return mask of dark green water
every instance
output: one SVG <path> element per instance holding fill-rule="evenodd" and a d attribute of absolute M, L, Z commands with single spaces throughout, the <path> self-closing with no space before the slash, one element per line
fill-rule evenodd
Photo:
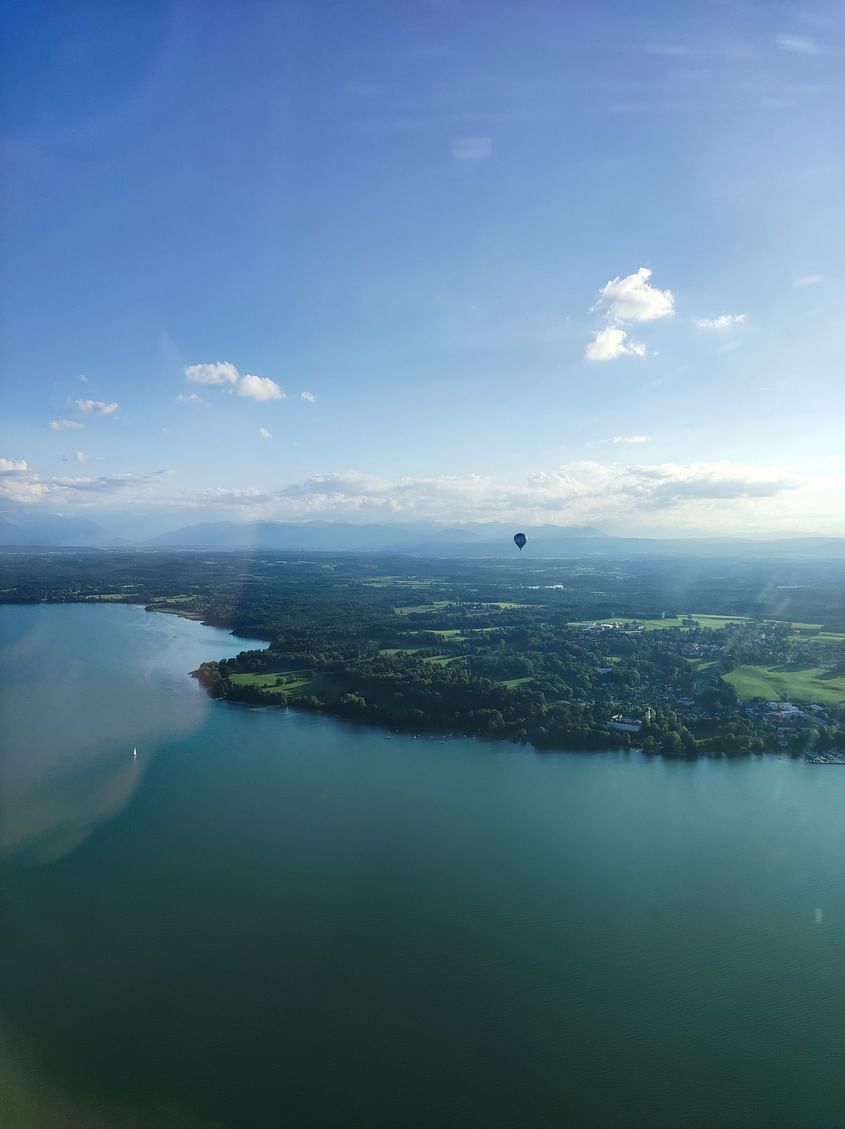
<path fill-rule="evenodd" d="M 7 1128 L 217 1126 L 223 1129 L 464 1129 L 641 1129 L 841 1129 L 845 1124 L 845 770 L 775 759 L 678 764 L 629 755 L 546 754 L 472 741 L 393 738 L 317 717 L 212 704 L 185 673 L 203 660 L 242 649 L 223 632 L 134 608 L 80 606 L 1 608 L 4 742 L 2 768 L 3 916 L 0 934 L 1 1123 Z"/>

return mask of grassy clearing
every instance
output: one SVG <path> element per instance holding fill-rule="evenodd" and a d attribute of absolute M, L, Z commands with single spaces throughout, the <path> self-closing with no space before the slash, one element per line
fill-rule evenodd
<path fill-rule="evenodd" d="M 771 700 L 785 698 L 797 702 L 828 704 L 839 704 L 845 702 L 845 676 L 835 674 L 828 669 L 797 663 L 789 663 L 769 667 L 756 665 L 743 665 L 723 677 L 733 685 L 741 699 L 761 697 Z"/>
<path fill-rule="evenodd" d="M 687 661 L 690 665 L 697 673 L 705 671 L 714 665 L 714 660 L 702 658 L 687 658 Z"/>
<path fill-rule="evenodd" d="M 664 630 L 674 628 L 678 628 L 685 631 L 692 630 L 682 622 L 687 616 L 682 616 L 651 619 L 643 619 L 636 617 L 618 616 L 592 622 L 605 623 L 615 622 L 623 624 L 640 623 L 647 630 Z M 692 613 L 692 617 L 697 623 L 699 627 L 707 629 L 720 629 L 730 624 L 739 624 L 753 622 L 750 617 L 738 616 L 725 616 L 700 613 Z M 571 627 L 585 627 L 586 623 L 582 621 L 567 624 Z"/>
<path fill-rule="evenodd" d="M 704 629 L 722 629 L 730 624 L 739 624 L 753 622 L 749 617 L 739 616 L 725 616 L 697 613 L 692 613 L 692 618 L 697 622 L 698 626 Z M 684 615 L 672 618 L 643 620 L 644 626 L 650 630 L 657 630 L 677 627 L 683 630 L 691 630 L 683 624 Z"/>
<path fill-rule="evenodd" d="M 514 689 L 533 682 L 534 681 L 533 677 L 521 677 L 513 679 L 505 680 L 502 683 L 509 689 Z"/>
<path fill-rule="evenodd" d="M 230 675 L 233 685 L 250 686 L 280 698 L 286 698 L 292 694 L 307 693 L 317 693 L 313 688 L 318 680 L 314 676 L 312 670 L 300 670 L 294 671 L 289 670 L 271 672 L 265 671 L 254 673 L 238 673 Z M 279 686 L 276 685 L 276 678 L 280 676 L 290 676 L 296 675 L 296 679 Z"/>
<path fill-rule="evenodd" d="M 417 579 L 405 578 L 394 576 L 366 577 L 362 582 L 367 585 L 377 587 L 400 587 L 414 589 L 421 589 L 429 587 L 434 583 L 434 579 Z"/>
<path fill-rule="evenodd" d="M 693 618 L 699 621 L 701 628 L 721 629 L 730 624 L 741 624 L 754 622 L 751 617 L 741 616 L 723 616 L 694 613 Z"/>
<path fill-rule="evenodd" d="M 443 666 L 447 665 L 456 660 L 457 656 L 439 655 L 424 658 L 424 661 L 435 665 Z"/>
<path fill-rule="evenodd" d="M 812 632 L 807 631 L 803 632 L 790 634 L 787 639 L 793 642 L 807 642 L 840 643 L 845 642 L 845 633 L 814 631 Z"/>
<path fill-rule="evenodd" d="M 441 600 L 426 604 L 398 607 L 394 608 L 394 612 L 399 615 L 405 615 L 417 613 L 427 613 L 448 607 L 455 606 L 455 601 Z"/>

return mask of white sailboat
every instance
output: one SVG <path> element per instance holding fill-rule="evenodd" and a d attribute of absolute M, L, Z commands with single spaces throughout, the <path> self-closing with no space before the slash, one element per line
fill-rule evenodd
<path fill-rule="evenodd" d="M 134 747 L 132 755 L 133 755 L 133 759 L 137 759 L 137 747 Z"/>

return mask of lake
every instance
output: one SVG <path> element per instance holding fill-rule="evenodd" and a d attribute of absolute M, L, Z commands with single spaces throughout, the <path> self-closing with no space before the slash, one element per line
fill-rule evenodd
<path fill-rule="evenodd" d="M 476 1129 L 838 1129 L 845 1125 L 845 769 L 774 758 L 678 763 L 631 754 L 538 753 L 512 745 L 394 735 L 293 711 L 247 708 L 208 700 L 188 671 L 253 645 L 196 623 L 127 606 L 41 605 L 0 608 L 2 679 L 0 1013 L 0 1123 L 12 1129 Z"/>

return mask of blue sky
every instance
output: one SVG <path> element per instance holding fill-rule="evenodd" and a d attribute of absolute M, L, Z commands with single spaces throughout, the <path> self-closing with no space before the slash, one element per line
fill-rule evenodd
<path fill-rule="evenodd" d="M 69 3 L 4 3 L 5 206 L 1 509 L 83 514 L 127 535 L 229 518 L 560 522 L 630 532 L 845 532 L 845 304 L 842 184 L 845 179 L 845 11 L 839 3 L 371 3 Z"/>

